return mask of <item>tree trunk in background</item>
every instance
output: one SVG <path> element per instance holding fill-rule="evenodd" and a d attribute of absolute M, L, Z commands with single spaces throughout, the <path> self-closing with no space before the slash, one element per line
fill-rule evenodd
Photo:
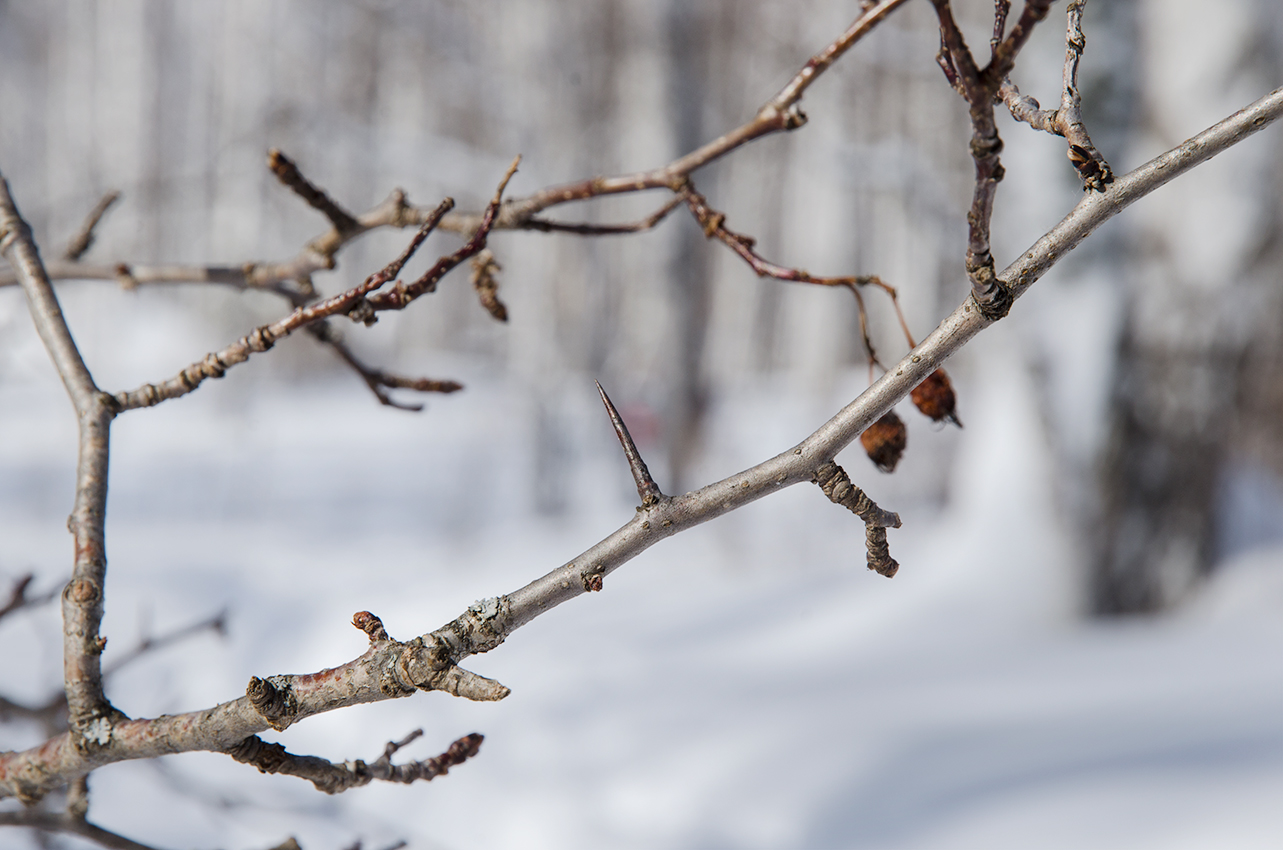
<path fill-rule="evenodd" d="M 1233 450 L 1232 439 L 1244 362 L 1278 358 L 1277 311 L 1260 311 L 1264 299 L 1277 305 L 1278 263 L 1261 249 L 1280 237 L 1267 212 L 1275 201 L 1262 180 L 1267 145 L 1279 149 L 1272 139 L 1220 159 L 1189 179 L 1165 188 L 1162 201 L 1139 205 L 1129 235 L 1136 261 L 1127 272 L 1127 300 L 1112 391 L 1111 433 L 1102 456 L 1100 533 L 1090 585 L 1090 606 L 1096 614 L 1116 614 L 1158 610 L 1177 602 L 1212 567 L 1217 547 L 1217 500 Z M 1263 47 L 1259 19 L 1272 16 L 1272 4 L 1243 0 L 1219 5 L 1214 16 L 1179 12 L 1169 0 L 1142 0 L 1136 9 L 1149 23 L 1140 53 L 1140 86 L 1135 113 L 1146 117 L 1137 131 L 1145 152 L 1169 147 L 1221 117 L 1228 104 L 1240 104 L 1277 83 L 1278 64 Z M 1280 446 L 1276 418 L 1270 442 Z"/>
<path fill-rule="evenodd" d="M 690 469 L 698 454 L 709 390 L 702 364 L 710 311 L 709 246 L 696 222 L 684 217 L 677 222 L 678 232 L 666 272 L 673 314 L 672 340 L 664 415 L 669 462 L 669 480 L 673 492 L 684 492 L 691 484 Z M 668 107 L 671 118 L 675 152 L 693 150 L 707 140 L 704 117 L 708 95 L 705 64 L 710 38 L 709 9 L 681 0 L 671 0 L 666 15 Z M 705 173 L 700 188 L 707 193 L 715 188 Z"/>

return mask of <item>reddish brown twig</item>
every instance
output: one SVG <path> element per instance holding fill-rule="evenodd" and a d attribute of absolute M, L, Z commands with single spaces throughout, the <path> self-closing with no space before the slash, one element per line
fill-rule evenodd
<path fill-rule="evenodd" d="M 494 225 L 502 200 L 503 193 L 510 179 L 515 173 L 520 160 L 519 156 L 514 159 L 482 216 L 479 226 L 466 244 L 456 251 L 442 257 L 418 279 L 408 285 L 399 282 L 390 289 L 369 298 L 368 303 L 373 311 L 402 309 L 411 302 L 422 295 L 434 291 L 437 284 L 446 274 L 462 262 L 478 253 L 485 247 L 488 235 Z"/>
<path fill-rule="evenodd" d="M 348 315 L 356 320 L 372 323 L 376 309 L 367 296 L 393 279 L 454 202 L 447 198 L 421 227 L 405 250 L 382 270 L 371 275 L 360 285 L 330 298 L 296 308 L 292 313 L 277 322 L 259 327 L 231 345 L 191 365 L 174 377 L 158 384 L 146 384 L 134 390 L 118 392 L 112 398 L 118 411 L 152 406 L 166 400 L 183 396 L 197 388 L 205 379 L 222 377 L 228 369 L 249 359 L 252 354 L 267 351 L 278 341 L 297 330 L 336 315 Z M 443 264 L 439 260 L 434 269 Z"/>
<path fill-rule="evenodd" d="M 340 234 L 350 233 L 360 228 L 357 220 L 329 197 L 324 190 L 312 183 L 303 176 L 294 162 L 278 149 L 274 148 L 268 151 L 268 165 L 280 182 L 292 190 L 307 203 L 326 217 Z"/>
<path fill-rule="evenodd" d="M 306 330 L 319 341 L 327 345 L 360 376 L 381 404 L 397 409 L 415 412 L 423 410 L 425 405 L 418 403 L 399 402 L 388 393 L 388 389 L 408 389 L 412 391 L 448 394 L 463 389 L 463 385 L 455 381 L 423 378 L 412 378 L 396 375 L 368 365 L 355 355 L 343 339 L 342 334 L 326 320 L 309 326 Z"/>
<path fill-rule="evenodd" d="M 523 228 L 544 232 L 558 232 L 582 235 L 618 235 L 635 233 L 650 230 L 666 219 L 669 213 L 683 202 L 682 197 L 674 197 L 652 215 L 635 222 L 620 224 L 601 224 L 560 222 L 534 217 L 527 219 Z"/>
<path fill-rule="evenodd" d="M 883 366 L 877 359 L 868 330 L 866 309 L 859 288 L 872 285 L 888 295 L 899 324 L 911 349 L 915 345 L 899 303 L 896 289 L 875 275 L 843 276 L 815 276 L 804 270 L 782 266 L 765 259 L 755 249 L 756 241 L 752 237 L 732 231 L 725 224 L 725 215 L 711 207 L 705 197 L 688 184 L 679 191 L 679 196 L 686 204 L 707 238 L 721 241 L 747 263 L 758 276 L 796 283 L 847 288 L 854 294 L 857 304 L 861 334 L 871 365 Z"/>

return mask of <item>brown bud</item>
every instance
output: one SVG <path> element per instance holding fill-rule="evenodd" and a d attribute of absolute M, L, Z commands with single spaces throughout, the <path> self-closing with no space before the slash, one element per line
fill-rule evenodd
<path fill-rule="evenodd" d="M 379 617 L 367 611 L 360 611 L 353 615 L 352 623 L 355 627 L 365 632 L 371 641 L 388 640 L 389 638 Z"/>
<path fill-rule="evenodd" d="M 893 410 L 889 412 L 868 428 L 860 437 L 861 443 L 869 457 L 882 472 L 889 473 L 893 472 L 907 444 L 907 434 L 905 425 Z"/>
<path fill-rule="evenodd" d="M 913 403 L 921 413 L 936 422 L 946 421 L 962 427 L 955 413 L 956 397 L 950 381 L 943 369 L 937 369 L 912 391 L 910 396 Z"/>

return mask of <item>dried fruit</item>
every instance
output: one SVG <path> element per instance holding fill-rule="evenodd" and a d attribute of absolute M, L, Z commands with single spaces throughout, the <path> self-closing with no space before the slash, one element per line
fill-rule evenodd
<path fill-rule="evenodd" d="M 890 411 L 867 429 L 860 437 L 861 443 L 869 457 L 882 472 L 889 473 L 893 472 L 907 444 L 907 431 L 903 422 L 894 411 Z"/>
<path fill-rule="evenodd" d="M 960 427 L 962 426 L 955 413 L 956 397 L 950 381 L 943 369 L 937 369 L 911 392 L 910 398 L 919 411 L 936 422 L 948 421 Z"/>
<path fill-rule="evenodd" d="M 503 268 L 495 259 L 493 254 L 487 247 L 471 260 L 471 279 L 481 304 L 496 320 L 504 322 L 508 320 L 507 308 L 498 297 L 498 282 L 495 274 Z"/>

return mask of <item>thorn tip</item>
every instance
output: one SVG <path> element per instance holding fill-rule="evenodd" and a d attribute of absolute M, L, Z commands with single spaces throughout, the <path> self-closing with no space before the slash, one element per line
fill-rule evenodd
<path fill-rule="evenodd" d="M 623 449 L 636 483 L 643 507 L 650 507 L 665 497 L 654 481 L 632 438 L 620 415 L 599 382 L 595 382 L 601 398 Z"/>

